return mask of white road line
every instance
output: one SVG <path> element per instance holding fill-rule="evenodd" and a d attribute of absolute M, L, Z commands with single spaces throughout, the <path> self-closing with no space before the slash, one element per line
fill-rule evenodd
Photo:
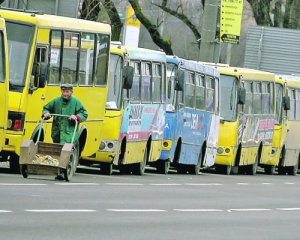
<path fill-rule="evenodd" d="M 286 182 L 283 184 L 292 185 L 296 183 Z"/>
<path fill-rule="evenodd" d="M 276 210 L 285 211 L 299 211 L 300 209 L 300 208 L 276 208 Z"/>
<path fill-rule="evenodd" d="M 218 209 L 173 209 L 174 211 L 187 212 L 221 212 L 224 210 Z"/>
<path fill-rule="evenodd" d="M 224 184 L 214 183 L 185 183 L 185 185 L 196 186 L 220 186 Z"/>
<path fill-rule="evenodd" d="M 97 183 L 74 183 L 66 182 L 64 183 L 54 183 L 57 185 L 68 185 L 66 186 L 73 185 L 77 186 L 80 185 L 100 185 Z"/>
<path fill-rule="evenodd" d="M 273 183 L 262 183 L 262 185 L 273 185 Z"/>
<path fill-rule="evenodd" d="M 145 184 L 133 183 L 104 183 L 108 185 L 123 186 L 138 186 L 143 185 Z"/>
<path fill-rule="evenodd" d="M 157 186 L 179 186 L 183 184 L 169 183 L 163 183 L 161 184 L 150 184 L 148 185 Z"/>
<path fill-rule="evenodd" d="M 46 213 L 61 212 L 96 212 L 96 210 L 86 209 L 28 209 L 23 211 L 32 212 Z"/>
<path fill-rule="evenodd" d="M 158 209 L 107 209 L 107 211 L 120 212 L 166 212 L 166 210 Z"/>
<path fill-rule="evenodd" d="M 230 212 L 234 211 L 238 212 L 242 212 L 257 211 L 272 211 L 272 209 L 258 209 L 254 208 L 252 209 L 229 209 L 226 211 Z"/>
<path fill-rule="evenodd" d="M 48 184 L 33 184 L 27 183 L 29 184 L 21 183 L 0 183 L 1 186 L 44 186 Z"/>
<path fill-rule="evenodd" d="M 13 211 L 7 210 L 0 210 L 0 213 L 8 213 Z"/>
<path fill-rule="evenodd" d="M 249 183 L 235 183 L 238 185 L 249 185 Z"/>

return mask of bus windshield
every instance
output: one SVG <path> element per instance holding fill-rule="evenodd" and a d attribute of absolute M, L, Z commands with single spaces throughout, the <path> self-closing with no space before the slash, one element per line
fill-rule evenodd
<path fill-rule="evenodd" d="M 177 71 L 177 65 L 173 63 L 167 63 L 167 73 L 168 89 L 167 106 L 167 111 L 174 111 L 175 109 L 175 99 L 176 101 L 175 94 L 175 86 L 174 81 L 175 75 Z"/>
<path fill-rule="evenodd" d="M 15 23 L 11 22 L 7 22 L 7 32 L 8 42 L 10 73 L 10 86 L 24 86 L 25 79 L 26 75 L 27 66 L 30 50 L 32 44 L 34 31 L 34 27 L 32 26 Z"/>
<path fill-rule="evenodd" d="M 235 76 L 223 75 L 222 73 L 220 83 L 221 100 L 220 115 L 221 119 L 227 121 L 231 121 L 231 122 L 236 120 L 237 112 L 237 80 Z"/>
<path fill-rule="evenodd" d="M 106 109 L 120 109 L 121 103 L 122 83 L 122 72 L 123 62 L 122 57 L 111 53 L 110 58 L 110 75 L 108 93 L 106 105 Z"/>

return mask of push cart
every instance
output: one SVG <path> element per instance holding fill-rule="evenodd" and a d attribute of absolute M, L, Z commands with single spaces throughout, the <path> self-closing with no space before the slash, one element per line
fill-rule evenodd
<path fill-rule="evenodd" d="M 40 141 L 39 142 L 43 124 L 45 120 L 43 117 L 40 124 L 40 128 L 38 134 L 37 141 L 35 142 L 32 140 L 24 140 L 21 146 L 20 153 L 20 170 L 24 178 L 27 178 L 29 174 L 40 175 L 59 175 L 63 170 L 64 176 L 66 181 L 70 181 L 73 175 L 76 170 L 78 162 L 78 149 L 74 143 L 76 133 L 78 124 L 77 120 L 75 120 L 75 128 L 72 139 L 71 143 L 60 144 L 56 143 L 49 143 Z M 71 117 L 67 115 L 56 114 L 51 114 L 51 116 L 64 117 Z"/>

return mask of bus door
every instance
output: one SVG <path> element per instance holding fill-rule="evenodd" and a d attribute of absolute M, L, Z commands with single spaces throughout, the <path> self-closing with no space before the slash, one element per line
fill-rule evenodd
<path fill-rule="evenodd" d="M 29 87 L 30 93 L 28 96 L 28 105 L 26 113 L 26 121 L 33 122 L 40 119 L 42 109 L 45 104 L 46 96 L 46 89 L 45 87 L 47 79 L 42 80 L 39 73 L 42 71 L 46 71 L 47 66 L 48 46 L 44 45 L 37 45 L 35 51 L 34 59 L 30 78 Z"/>
<path fill-rule="evenodd" d="M 204 160 L 203 165 L 208 167 L 214 165 L 217 152 L 217 147 L 219 131 L 220 122 L 219 111 L 219 80 L 215 78 L 209 77 L 206 81 L 206 102 L 205 107 L 206 105 L 206 111 L 211 112 L 211 117 L 210 128 L 208 134 L 207 148 Z"/>
<path fill-rule="evenodd" d="M 4 51 L 7 49 L 5 23 L 4 19 L 0 19 L 0 53 L 2 57 L 0 59 L 0 113 L 1 111 L 0 118 L 0 151 L 1 151 L 4 145 L 5 135 L 5 130 L 7 129 L 7 125 L 8 103 L 8 84 L 9 84 L 7 75 L 8 73 L 8 68 L 7 51 Z"/>

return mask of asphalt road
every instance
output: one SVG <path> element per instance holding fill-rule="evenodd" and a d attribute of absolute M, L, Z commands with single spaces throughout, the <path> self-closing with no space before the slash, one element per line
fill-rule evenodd
<path fill-rule="evenodd" d="M 170 239 L 174 240 L 189 239 L 267 239 L 277 240 L 299 239 L 300 203 L 299 199 L 300 175 L 292 176 L 266 175 L 259 173 L 254 176 L 240 175 L 219 175 L 212 172 L 204 172 L 197 176 L 193 175 L 180 175 L 172 172 L 167 175 L 156 174 L 152 169 L 147 169 L 145 175 L 141 176 L 129 175 L 120 175 L 117 170 L 112 176 L 99 175 L 98 169 L 90 168 L 79 168 L 70 182 L 55 181 L 54 176 L 30 175 L 26 180 L 20 175 L 9 174 L 7 168 L 0 168 L 0 239 L 18 240 L 37 239 L 119 239 Z"/>

